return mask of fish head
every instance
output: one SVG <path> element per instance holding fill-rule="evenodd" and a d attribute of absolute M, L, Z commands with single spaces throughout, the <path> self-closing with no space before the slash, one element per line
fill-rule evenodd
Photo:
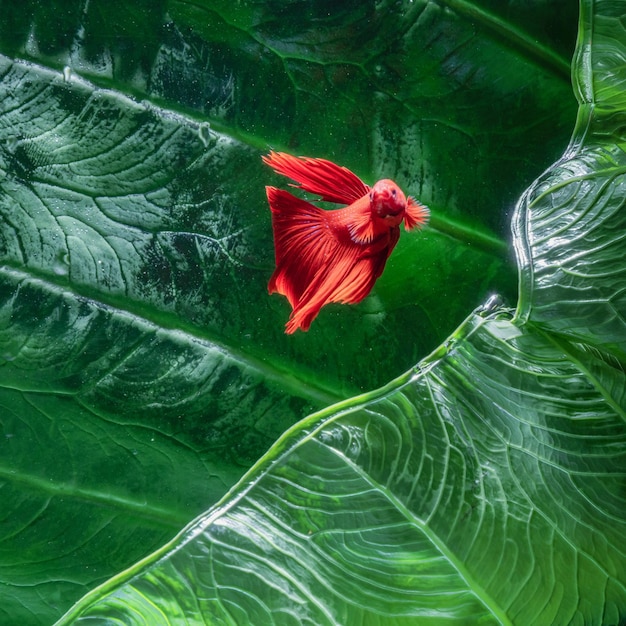
<path fill-rule="evenodd" d="M 403 218 L 407 204 L 407 200 L 405 195 L 399 187 L 392 180 L 384 179 L 375 183 L 371 189 L 369 194 L 371 211 L 374 218 L 381 219 L 390 226 L 396 226 L 400 224 Z"/>

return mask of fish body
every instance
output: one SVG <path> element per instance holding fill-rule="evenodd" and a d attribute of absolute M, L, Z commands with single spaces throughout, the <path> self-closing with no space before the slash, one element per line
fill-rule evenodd
<path fill-rule="evenodd" d="M 323 306 L 331 302 L 358 303 L 369 294 L 399 238 L 402 220 L 407 230 L 424 225 L 428 219 L 428 209 L 403 193 L 393 181 L 385 178 L 370 187 L 351 171 L 324 159 L 300 158 L 283 153 L 272 152 L 262 160 L 278 173 L 297 181 L 295 187 L 320 196 L 322 200 L 348 205 L 334 210 L 325 210 L 272 185 L 265 188 L 271 211 L 275 248 L 276 268 L 268 284 L 268 292 L 285 295 L 293 309 L 286 326 L 286 331 L 289 335 L 299 329 L 306 331 Z"/>

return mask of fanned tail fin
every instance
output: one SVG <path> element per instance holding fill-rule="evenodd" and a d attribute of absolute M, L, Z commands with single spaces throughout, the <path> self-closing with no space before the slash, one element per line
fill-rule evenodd
<path fill-rule="evenodd" d="M 376 251 L 372 253 L 371 246 L 349 246 L 338 244 L 333 248 L 331 258 L 319 269 L 295 306 L 285 327 L 287 334 L 292 334 L 299 328 L 306 331 L 324 305 L 331 303 L 355 304 L 361 301 L 370 293 L 373 286 L 383 270 L 387 259 L 397 240 L 396 236 L 388 245 L 378 246 Z"/>
<path fill-rule="evenodd" d="M 272 215 L 272 225 L 274 237 L 276 268 L 268 284 L 269 293 L 276 292 L 286 296 L 292 307 L 296 306 L 302 294 L 323 262 L 327 247 L 332 244 L 325 226 L 326 215 L 325 211 L 283 190 L 272 187 L 265 187 Z"/>
<path fill-rule="evenodd" d="M 354 304 L 362 300 L 370 292 L 399 236 L 399 229 L 393 229 L 388 235 L 366 244 L 354 243 L 344 222 L 344 209 L 325 211 L 283 190 L 272 187 L 265 187 L 271 210 L 275 247 L 276 268 L 268 284 L 269 293 L 281 293 L 287 298 L 292 308 L 292 312 L 286 326 L 286 332 L 291 335 L 298 329 L 307 330 L 323 306 L 332 302 L 338 302 Z"/>

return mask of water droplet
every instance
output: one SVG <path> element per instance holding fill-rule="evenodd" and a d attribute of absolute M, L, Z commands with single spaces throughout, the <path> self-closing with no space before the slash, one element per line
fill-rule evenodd
<path fill-rule="evenodd" d="M 11 154 L 15 153 L 19 145 L 20 141 L 18 137 L 16 136 L 9 136 L 6 141 L 6 147 L 7 151 Z"/>
<path fill-rule="evenodd" d="M 65 82 L 69 82 L 71 80 L 72 76 L 72 70 L 69 66 L 65 66 L 63 69 L 63 77 Z"/>
<path fill-rule="evenodd" d="M 198 135 L 200 139 L 206 148 L 212 147 L 216 143 L 216 139 L 210 128 L 210 124 L 208 122 L 198 125 Z"/>
<path fill-rule="evenodd" d="M 53 264 L 52 269 L 55 275 L 60 276 L 64 276 L 68 275 L 69 271 L 69 254 L 65 251 L 60 251 L 57 256 Z"/>
<path fill-rule="evenodd" d="M 479 314 L 487 315 L 492 313 L 502 306 L 503 302 L 501 297 L 497 294 L 491 294 L 483 305 L 478 308 Z"/>

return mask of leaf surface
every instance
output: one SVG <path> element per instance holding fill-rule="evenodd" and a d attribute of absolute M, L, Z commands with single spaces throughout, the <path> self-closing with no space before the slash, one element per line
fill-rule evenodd
<path fill-rule="evenodd" d="M 474 312 L 440 348 L 407 373 L 379 389 L 315 413 L 290 429 L 224 498 L 160 550 L 85 597 L 60 624 L 107 618 L 125 623 L 400 624 L 484 623 L 503 624 L 618 624 L 626 618 L 626 391 L 624 360 L 624 287 L 622 157 L 625 102 L 618 96 L 626 38 L 617 4 L 607 1 L 583 3 L 578 47 L 574 69 L 581 109 L 573 138 L 563 157 L 534 182 L 522 196 L 514 217 L 514 242 L 520 268 L 520 302 L 515 313 L 494 297 Z"/>
<path fill-rule="evenodd" d="M 575 21 L 562 18 L 570 2 L 538 4 L 534 11 L 491 3 L 329 3 L 196 3 L 64 2 L 4 6 L 0 34 L 0 393 L 2 503 L 0 622 L 51 623 L 85 592 L 154 550 L 221 497 L 281 434 L 304 415 L 396 377 L 437 346 L 490 291 L 515 299 L 515 284 L 508 261 L 508 212 L 522 187 L 554 158 L 570 128 L 574 113 L 567 72 Z M 308 334 L 285 338 L 286 302 L 265 292 L 273 266 L 271 230 L 263 186 L 274 182 L 259 156 L 271 147 L 334 159 L 370 181 L 390 176 L 433 209 L 432 228 L 418 236 L 404 236 L 371 297 L 357 307 L 328 308 Z"/>

